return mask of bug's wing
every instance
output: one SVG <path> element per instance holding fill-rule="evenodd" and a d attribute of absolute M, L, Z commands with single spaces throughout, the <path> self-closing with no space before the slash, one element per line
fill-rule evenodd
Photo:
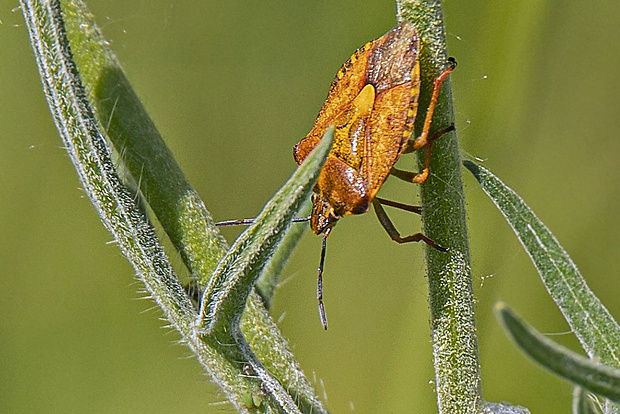
<path fill-rule="evenodd" d="M 379 154 L 381 164 L 371 162 L 360 171 L 366 178 L 370 177 L 373 165 L 387 165 L 383 162 L 391 160 L 390 168 L 400 154 L 403 139 L 386 141 L 386 135 L 394 138 L 395 133 L 382 131 L 382 128 L 397 129 L 408 129 L 407 140 L 410 135 L 417 106 L 418 88 L 405 98 L 408 103 L 404 110 L 402 105 L 397 104 L 394 96 L 402 87 L 393 92 L 388 91 L 401 85 L 409 88 L 414 84 L 419 86 L 419 68 L 415 74 L 418 48 L 418 36 L 412 23 L 401 22 L 383 36 L 368 43 L 356 51 L 341 68 L 332 83 L 326 101 L 323 105 L 309 134 L 294 147 L 294 155 L 297 165 L 301 163 L 319 141 L 328 125 L 332 123 L 346 125 L 348 120 L 346 116 L 351 104 L 366 84 L 370 83 L 375 87 L 377 95 L 385 95 L 375 104 L 372 117 L 378 118 L 366 125 L 374 124 L 366 132 L 366 136 L 379 135 L 366 144 L 363 150 L 366 158 L 372 158 L 377 155 L 367 153 L 374 150 L 374 142 L 378 141 L 387 147 L 395 148 L 396 154 Z M 382 183 L 389 172 L 389 166 L 380 180 L 367 180 Z M 386 111 L 395 117 L 386 121 Z M 400 120 L 401 115 L 406 117 L 405 123 Z M 404 136 L 406 132 L 402 131 L 400 137 Z"/>
<path fill-rule="evenodd" d="M 326 128 L 333 119 L 337 118 L 340 114 L 358 95 L 367 82 L 367 67 L 369 52 L 378 40 L 373 40 L 357 50 L 355 52 L 340 69 L 333 80 L 326 100 L 322 107 L 314 125 Z"/>
<path fill-rule="evenodd" d="M 367 180 L 369 189 L 374 193 L 369 195 L 372 199 L 388 175 L 391 168 L 400 156 L 412 132 L 416 114 L 420 84 L 420 73 L 418 57 L 419 43 L 417 32 L 411 23 L 401 22 L 377 42 L 370 51 L 367 70 L 367 81 L 376 87 L 376 98 L 366 131 L 366 154 L 371 154 L 364 159 L 360 172 Z"/>
<path fill-rule="evenodd" d="M 340 69 L 332 82 L 327 98 L 320 111 L 313 127 L 309 134 L 294 147 L 294 154 L 297 164 L 301 163 L 319 141 L 328 126 L 336 121 L 346 125 L 346 119 L 341 119 L 349 107 L 351 103 L 358 95 L 367 82 L 367 67 L 369 52 L 373 45 L 379 40 L 373 40 L 357 50 Z"/>
<path fill-rule="evenodd" d="M 413 81 L 415 76 L 414 69 L 418 59 L 419 41 L 415 26 L 411 23 L 402 21 L 382 37 L 372 42 L 372 47 L 368 58 L 367 67 L 366 82 L 375 85 L 376 93 L 379 94 L 386 90 L 398 85 Z"/>
<path fill-rule="evenodd" d="M 377 95 L 392 87 L 412 80 L 414 67 L 417 59 L 419 45 L 418 36 L 413 23 L 402 21 L 380 38 L 373 40 L 357 50 L 341 68 L 332 83 L 326 101 L 317 117 L 316 124 L 322 124 L 326 128 L 330 119 L 337 117 L 342 110 L 352 101 L 356 98 L 364 86 L 369 83 L 375 86 Z"/>

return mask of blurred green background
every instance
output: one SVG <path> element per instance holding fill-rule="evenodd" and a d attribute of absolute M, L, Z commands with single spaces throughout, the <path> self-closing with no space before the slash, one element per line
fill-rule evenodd
<path fill-rule="evenodd" d="M 2 147 L 0 158 L 0 413 L 136 412 L 167 413 L 231 412 L 230 407 L 184 346 L 175 343 L 179 336 L 162 322 L 153 302 L 145 300 L 129 266 L 101 224 L 82 190 L 49 114 L 17 0 L 0 1 L 0 132 Z M 291 147 L 309 131 L 337 70 L 356 48 L 394 26 L 395 7 L 392 1 L 119 1 L 87 1 L 134 86 L 191 181 L 217 220 L 253 216 L 294 170 Z M 570 253 L 595 292 L 616 317 L 620 317 L 617 259 L 620 251 L 619 187 L 620 119 L 620 4 L 615 0 L 557 2 L 472 0 L 445 4 L 449 51 L 460 63 L 452 78 L 462 156 L 479 158 L 524 198 Z M 330 236 L 324 288 L 331 329 L 323 333 L 316 312 L 315 288 L 320 239 L 308 232 L 284 273 L 285 283 L 276 295 L 273 312 L 299 361 L 334 413 L 436 413 L 428 322 L 427 284 L 424 275 L 423 246 L 393 244 L 372 214 L 344 219 Z M 485 399 L 525 405 L 534 413 L 569 412 L 571 386 L 536 367 L 507 340 L 491 313 L 494 302 L 504 299 L 539 329 L 575 349 L 579 348 L 512 232 L 471 177 L 465 174 L 484 392 Z M 382 191 L 384 197 L 415 203 L 418 189 L 392 179 Z M 403 234 L 420 228 L 418 217 L 391 213 Z M 398 166 L 411 169 L 415 160 L 405 157 Z M 226 229 L 225 236 L 231 241 L 241 229 Z"/>

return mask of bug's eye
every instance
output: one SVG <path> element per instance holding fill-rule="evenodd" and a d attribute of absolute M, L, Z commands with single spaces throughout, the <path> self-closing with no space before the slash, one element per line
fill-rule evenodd
<path fill-rule="evenodd" d="M 330 209 L 328 216 L 328 222 L 331 224 L 337 222 L 340 218 L 334 211 L 333 209 Z"/>

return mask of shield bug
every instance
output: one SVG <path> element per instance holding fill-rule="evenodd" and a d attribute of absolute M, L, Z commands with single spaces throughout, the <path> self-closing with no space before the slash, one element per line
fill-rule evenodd
<path fill-rule="evenodd" d="M 373 205 L 380 222 L 392 239 L 399 243 L 422 241 L 439 251 L 447 251 L 421 233 L 402 238 L 384 211 L 383 205 L 420 213 L 420 208 L 378 198 L 377 193 L 389 174 L 409 182 L 423 183 L 428 176 L 432 142 L 443 134 L 455 129 L 451 126 L 430 136 L 430 127 L 441 84 L 457 64 L 451 58 L 449 67 L 435 79 L 432 97 L 427 111 L 422 134 L 414 139 L 410 139 L 417 113 L 420 87 L 419 39 L 414 24 L 401 22 L 383 36 L 368 43 L 356 51 L 338 72 L 310 133 L 294 147 L 294 159 L 299 166 L 317 144 L 329 125 L 335 125 L 334 143 L 314 188 L 310 226 L 314 233 L 322 236 L 322 247 L 318 272 L 317 294 L 321 321 L 326 330 L 327 325 L 322 292 L 322 280 L 327 238 L 337 221 L 344 216 L 365 213 Z M 393 167 L 402 154 L 415 151 L 426 146 L 424 169 L 418 174 L 399 170 Z"/>

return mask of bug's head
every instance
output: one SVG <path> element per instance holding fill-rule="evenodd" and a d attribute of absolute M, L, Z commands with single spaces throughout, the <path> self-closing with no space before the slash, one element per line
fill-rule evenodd
<path fill-rule="evenodd" d="M 313 232 L 318 235 L 324 232 L 329 228 L 333 227 L 340 218 L 335 212 L 334 209 L 327 200 L 318 194 L 314 193 L 312 196 L 312 210 L 310 222 L 310 226 Z"/>

